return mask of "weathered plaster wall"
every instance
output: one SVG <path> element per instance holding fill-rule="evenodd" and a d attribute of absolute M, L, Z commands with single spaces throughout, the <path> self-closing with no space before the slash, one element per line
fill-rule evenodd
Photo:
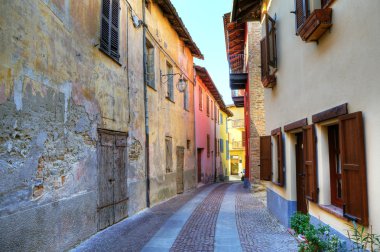
<path fill-rule="evenodd" d="M 0 239 L 0 246 L 10 249 L 47 250 L 61 250 L 66 248 L 96 232 L 97 216 L 96 217 L 97 183 L 97 128 L 101 128 L 129 133 L 130 161 L 128 165 L 128 188 L 130 203 L 128 210 L 130 215 L 144 208 L 146 201 L 139 196 L 145 191 L 144 151 L 137 146 L 144 145 L 144 122 L 142 82 L 142 38 L 141 31 L 132 31 L 125 2 L 121 0 L 120 21 L 120 65 L 98 50 L 101 1 L 42 0 L 40 1 L 4 1 L 0 10 L 0 100 L 0 226 L 3 234 Z M 128 67 L 127 26 L 131 34 L 129 44 L 135 51 Z M 141 3 L 136 3 L 134 7 L 141 10 Z M 129 92 L 134 99 L 131 103 Z"/>
<path fill-rule="evenodd" d="M 190 51 L 180 39 L 178 35 L 160 9 L 156 4 L 152 3 L 150 10 L 146 9 L 147 38 L 154 47 L 155 69 L 155 88 L 148 87 L 149 138 L 150 172 L 150 193 L 151 203 L 155 204 L 171 197 L 177 194 L 177 157 L 176 152 L 177 146 L 185 148 L 184 163 L 184 174 L 183 178 L 185 191 L 195 187 L 195 166 L 196 164 L 194 148 L 195 135 L 194 128 L 194 106 L 193 99 L 194 95 L 193 64 L 193 57 Z M 187 79 L 189 104 L 187 111 L 184 107 L 184 93 L 179 92 L 176 86 L 180 76 L 176 75 L 173 79 L 174 101 L 167 100 L 167 83 L 168 77 L 163 77 L 161 82 L 160 73 L 167 74 L 167 62 L 173 66 L 173 73 L 183 73 L 183 76 Z M 166 173 L 166 160 L 165 137 L 172 137 L 172 172 Z M 188 149 L 187 147 L 187 140 L 191 141 Z"/>
<path fill-rule="evenodd" d="M 380 120 L 380 109 L 378 98 L 380 91 L 378 82 L 380 75 L 378 68 L 380 61 L 380 52 L 378 44 L 380 37 L 380 21 L 377 17 L 377 11 L 380 7 L 380 1 L 362 1 L 348 0 L 346 1 L 336 1 L 332 4 L 333 14 L 333 25 L 330 32 L 328 32 L 319 40 L 319 44 L 303 42 L 300 37 L 295 35 L 294 15 L 289 14 L 289 10 L 294 10 L 294 1 L 273 1 L 268 13 L 273 17 L 276 12 L 277 20 L 277 47 L 278 59 L 277 84 L 275 89 L 265 89 L 266 133 L 270 134 L 271 130 L 306 117 L 310 124 L 312 115 L 325 110 L 347 102 L 349 112 L 363 111 L 367 172 L 367 180 L 369 215 L 369 221 L 375 233 L 380 233 L 380 222 L 377 217 L 380 207 L 380 203 L 377 199 L 380 192 L 376 184 L 380 179 L 380 172 L 378 168 L 380 158 L 378 154 L 380 138 L 378 127 Z M 311 215 L 330 225 L 337 231 L 345 230 L 346 222 L 328 214 L 323 210 L 311 204 Z M 273 186 L 276 193 L 283 196 L 288 200 L 296 198 L 295 190 L 283 189 Z M 295 166 L 286 165 L 286 174 L 294 174 Z M 318 171 L 324 172 L 326 163 L 318 163 Z M 287 133 L 284 138 L 286 147 L 290 137 Z M 321 127 L 317 126 L 317 135 L 321 133 Z M 285 183 L 295 183 L 295 179 L 288 181 L 288 177 Z M 323 195 L 319 198 L 326 204 L 326 200 Z M 320 141 L 318 140 L 317 146 L 318 150 Z M 323 186 L 319 179 L 319 186 Z M 318 151 L 318 155 L 324 154 Z"/>

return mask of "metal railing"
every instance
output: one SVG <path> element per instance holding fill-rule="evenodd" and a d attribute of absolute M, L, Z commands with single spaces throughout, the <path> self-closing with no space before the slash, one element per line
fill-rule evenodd
<path fill-rule="evenodd" d="M 244 123 L 244 119 L 235 119 L 237 120 L 232 120 L 231 123 L 233 125 L 230 125 L 234 128 L 243 128 L 245 127 Z"/>
<path fill-rule="evenodd" d="M 242 141 L 233 141 L 232 144 L 232 149 L 243 149 L 244 148 L 243 143 Z"/>
<path fill-rule="evenodd" d="M 237 89 L 239 90 L 233 90 L 231 91 L 232 97 L 232 98 L 237 97 L 244 97 L 245 93 L 245 90 L 241 89 Z"/>
<path fill-rule="evenodd" d="M 245 64 L 245 55 L 243 54 L 237 54 L 233 55 L 230 55 L 229 58 L 230 73 L 246 73 Z"/>

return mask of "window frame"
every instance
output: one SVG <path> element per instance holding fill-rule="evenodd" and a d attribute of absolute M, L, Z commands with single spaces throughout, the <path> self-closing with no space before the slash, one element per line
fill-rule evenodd
<path fill-rule="evenodd" d="M 171 101 L 174 102 L 174 68 L 172 64 L 168 61 L 166 61 L 166 65 L 167 83 L 167 91 L 166 98 Z"/>
<path fill-rule="evenodd" d="M 145 43 L 146 51 L 146 85 L 156 90 L 155 73 L 156 72 L 155 65 L 155 48 L 153 44 L 153 43 L 150 42 L 150 40 L 146 39 L 146 45 Z M 149 69 L 152 68 L 153 72 L 154 73 L 149 73 Z M 150 61 L 149 55 L 152 55 L 152 60 Z M 149 75 L 152 74 L 152 79 L 149 79 Z M 148 52 L 151 51 L 151 54 Z M 152 65 L 148 64 L 151 63 Z"/>

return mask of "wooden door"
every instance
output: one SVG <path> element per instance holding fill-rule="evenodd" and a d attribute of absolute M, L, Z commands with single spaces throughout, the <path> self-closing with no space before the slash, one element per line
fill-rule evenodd
<path fill-rule="evenodd" d="M 98 174 L 98 185 L 99 189 L 98 196 L 98 230 L 101 230 L 113 224 L 114 222 L 114 196 L 113 192 L 114 182 L 114 176 L 113 172 L 114 162 L 113 154 L 114 150 L 114 136 L 103 133 L 102 132 L 99 136 L 100 139 L 98 157 L 98 163 L 99 167 Z"/>
<path fill-rule="evenodd" d="M 127 216 L 127 179 L 125 165 L 126 167 L 126 156 L 127 136 L 106 131 L 99 131 L 98 156 L 98 189 L 99 187 L 98 196 L 98 230 L 101 230 L 119 221 Z"/>
<path fill-rule="evenodd" d="M 176 178 L 177 184 L 177 194 L 183 193 L 184 191 L 184 183 L 183 179 L 184 169 L 184 147 L 178 146 L 177 147 L 176 153 L 177 159 L 177 180 Z"/>
<path fill-rule="evenodd" d="M 201 182 L 201 177 L 202 165 L 201 167 L 202 161 L 201 162 L 202 154 L 201 156 L 202 152 L 202 149 L 197 149 L 197 167 L 198 165 L 197 169 L 198 167 L 197 171 L 198 183 Z"/>
<path fill-rule="evenodd" d="M 114 161 L 114 199 L 115 223 L 127 217 L 127 204 L 128 200 L 127 195 L 127 185 L 126 154 L 127 140 L 127 136 L 119 135 L 115 136 Z"/>
<path fill-rule="evenodd" d="M 296 178 L 297 200 L 297 211 L 304 213 L 307 213 L 307 208 L 305 194 L 305 174 L 303 162 L 303 135 L 302 133 L 298 133 L 297 135 L 296 133 L 296 139 L 297 139 L 295 147 L 296 157 Z"/>
<path fill-rule="evenodd" d="M 239 160 L 237 159 L 231 159 L 231 175 L 238 175 L 239 169 Z"/>

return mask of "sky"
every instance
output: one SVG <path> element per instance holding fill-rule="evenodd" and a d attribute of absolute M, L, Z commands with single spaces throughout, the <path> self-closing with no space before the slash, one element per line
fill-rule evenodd
<path fill-rule="evenodd" d="M 193 39 L 203 54 L 205 59 L 201 60 L 195 59 L 195 64 L 206 67 L 214 82 L 223 98 L 226 105 L 232 104 L 231 91 L 229 87 L 229 69 L 227 59 L 224 34 L 223 17 L 224 14 L 231 11 L 232 5 L 232 0 L 171 0 L 176 9 Z"/>

